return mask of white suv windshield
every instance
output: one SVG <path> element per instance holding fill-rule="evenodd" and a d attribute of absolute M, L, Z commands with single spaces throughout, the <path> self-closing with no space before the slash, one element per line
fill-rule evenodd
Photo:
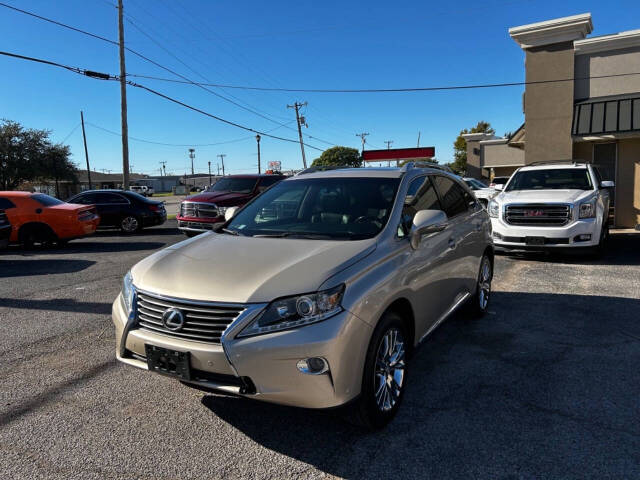
<path fill-rule="evenodd" d="M 568 168 L 564 169 L 530 170 L 520 171 L 515 174 L 507 186 L 505 191 L 534 190 L 561 189 L 590 190 L 594 188 L 588 172 L 587 168 Z"/>
<path fill-rule="evenodd" d="M 400 180 L 395 178 L 318 178 L 281 182 L 265 192 L 244 208 L 228 225 L 225 231 L 250 236 L 283 237 L 322 239 L 346 239 L 355 240 L 373 237 L 379 233 L 385 225 L 393 207 L 396 193 Z"/>

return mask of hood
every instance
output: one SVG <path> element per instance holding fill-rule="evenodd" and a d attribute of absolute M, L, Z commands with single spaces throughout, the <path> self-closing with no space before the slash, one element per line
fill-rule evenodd
<path fill-rule="evenodd" d="M 546 190 L 527 190 L 504 192 L 500 193 L 495 199 L 501 203 L 575 203 L 580 200 L 584 199 L 593 195 L 594 190 L 567 190 L 550 189 Z"/>
<path fill-rule="evenodd" d="M 280 297 L 316 291 L 327 278 L 352 265 L 376 249 L 376 240 L 342 241 L 245 237 L 223 234 L 207 233 L 182 242 L 151 255 L 134 266 L 132 270 L 134 285 L 142 290 L 174 297 L 197 300 L 237 303 L 254 303 L 269 302 Z"/>
<path fill-rule="evenodd" d="M 205 192 L 188 197 L 184 200 L 189 201 L 211 203 L 218 204 L 222 206 L 236 206 L 252 198 L 252 194 L 241 193 L 226 191 L 215 191 L 213 192 Z"/>

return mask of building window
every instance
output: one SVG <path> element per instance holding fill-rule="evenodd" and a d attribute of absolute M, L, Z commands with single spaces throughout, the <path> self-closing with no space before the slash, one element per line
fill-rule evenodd
<path fill-rule="evenodd" d="M 619 108 L 619 121 L 618 130 L 622 131 L 626 131 L 631 130 L 631 110 L 632 104 L 631 100 L 624 100 L 620 101 Z"/>
<path fill-rule="evenodd" d="M 477 156 L 481 155 L 480 154 L 480 149 L 478 148 L 473 148 L 473 154 Z"/>
<path fill-rule="evenodd" d="M 605 131 L 612 132 L 617 130 L 617 102 L 613 101 L 611 102 L 606 102 L 605 128 Z"/>

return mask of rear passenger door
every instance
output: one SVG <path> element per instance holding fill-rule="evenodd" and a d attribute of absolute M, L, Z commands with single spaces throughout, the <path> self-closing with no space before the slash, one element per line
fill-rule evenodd
<path fill-rule="evenodd" d="M 482 209 L 475 198 L 464 188 L 453 179 L 443 175 L 434 175 L 433 179 L 444 211 L 447 215 L 449 221 L 447 244 L 447 254 L 449 267 L 448 294 L 452 305 L 463 299 L 467 293 L 473 293 L 481 254 L 482 242 Z"/>

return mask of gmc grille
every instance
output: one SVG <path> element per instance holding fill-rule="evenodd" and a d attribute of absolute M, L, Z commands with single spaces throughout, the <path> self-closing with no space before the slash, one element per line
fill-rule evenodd
<path fill-rule="evenodd" d="M 240 314 L 244 309 L 242 305 L 234 306 L 175 300 L 169 300 L 138 292 L 137 297 L 137 322 L 140 329 L 184 339 L 219 344 L 222 333 Z M 173 331 L 165 327 L 162 318 L 165 311 L 170 308 L 175 308 L 180 310 L 184 316 L 184 326 L 178 331 Z"/>
<path fill-rule="evenodd" d="M 215 218 L 220 216 L 219 212 L 216 206 L 211 204 L 206 203 L 190 202 L 185 201 L 181 203 L 180 212 L 181 217 L 209 218 Z"/>
<path fill-rule="evenodd" d="M 518 205 L 507 205 L 505 211 L 505 222 L 511 225 L 532 226 L 561 226 L 570 222 L 571 218 L 571 206 L 567 204 L 520 204 Z"/>

